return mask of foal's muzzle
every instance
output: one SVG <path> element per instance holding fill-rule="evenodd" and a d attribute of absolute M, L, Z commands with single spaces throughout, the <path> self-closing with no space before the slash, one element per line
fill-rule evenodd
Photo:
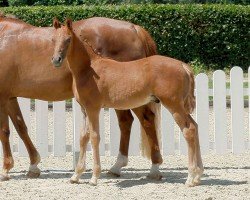
<path fill-rule="evenodd" d="M 51 59 L 52 64 L 56 67 L 60 67 L 63 61 L 63 60 L 61 56 L 56 56 L 58 57 L 52 57 L 52 61 Z"/>

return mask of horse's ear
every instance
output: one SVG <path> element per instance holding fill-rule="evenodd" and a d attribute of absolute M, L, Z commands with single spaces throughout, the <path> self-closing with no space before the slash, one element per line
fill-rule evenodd
<path fill-rule="evenodd" d="M 66 19 L 65 23 L 66 27 L 70 30 L 72 30 L 72 20 L 70 19 Z"/>
<path fill-rule="evenodd" d="M 61 24 L 57 18 L 54 18 L 53 21 L 53 25 L 55 29 L 57 29 L 61 27 Z"/>

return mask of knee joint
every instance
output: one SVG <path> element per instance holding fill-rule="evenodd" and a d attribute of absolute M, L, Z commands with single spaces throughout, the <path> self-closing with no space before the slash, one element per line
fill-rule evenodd
<path fill-rule="evenodd" d="M 184 137 L 188 140 L 194 140 L 195 136 L 196 138 L 197 131 L 196 127 L 192 126 L 194 127 L 190 127 L 188 130 L 184 130 Z"/>
<path fill-rule="evenodd" d="M 10 130 L 5 128 L 2 128 L 1 130 L 2 134 L 5 134 L 3 135 L 9 137 L 10 135 Z"/>

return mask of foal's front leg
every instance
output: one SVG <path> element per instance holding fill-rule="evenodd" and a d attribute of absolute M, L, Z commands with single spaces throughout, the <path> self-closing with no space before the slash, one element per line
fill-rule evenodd
<path fill-rule="evenodd" d="M 94 161 L 93 168 L 93 172 L 92 177 L 89 183 L 94 186 L 97 185 L 97 179 L 99 178 L 101 171 L 100 157 L 99 150 L 100 137 L 99 130 L 99 117 L 100 109 L 86 109 L 89 121 L 89 123 L 90 139 L 92 147 L 93 155 L 93 163 Z"/>
<path fill-rule="evenodd" d="M 86 169 L 86 155 L 87 145 L 89 141 L 90 134 L 88 126 L 88 120 L 86 115 L 83 120 L 84 120 L 85 124 L 82 131 L 81 130 L 80 143 L 80 152 L 77 165 L 75 169 L 75 172 L 73 176 L 71 177 L 70 182 L 73 183 L 78 183 L 79 181 L 79 179 L 82 174 Z M 85 115 L 85 111 L 82 109 L 83 114 Z"/>

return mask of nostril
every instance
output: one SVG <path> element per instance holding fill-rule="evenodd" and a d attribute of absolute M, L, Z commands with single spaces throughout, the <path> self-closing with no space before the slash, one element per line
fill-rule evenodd
<path fill-rule="evenodd" d="M 59 56 L 58 61 L 61 62 L 62 58 L 60 57 Z"/>

